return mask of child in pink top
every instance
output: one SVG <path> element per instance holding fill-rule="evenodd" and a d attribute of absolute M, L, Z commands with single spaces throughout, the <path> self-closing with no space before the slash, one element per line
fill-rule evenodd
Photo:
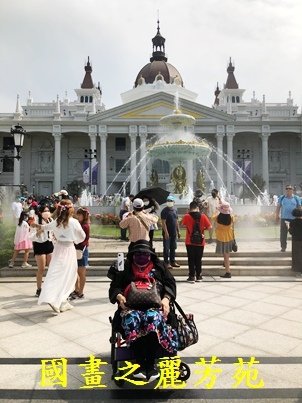
<path fill-rule="evenodd" d="M 13 269 L 15 260 L 19 252 L 20 251 L 24 250 L 24 255 L 23 259 L 22 268 L 33 267 L 27 263 L 30 249 L 32 249 L 32 241 L 30 240 L 29 233 L 30 228 L 27 222 L 28 218 L 28 213 L 22 212 L 19 219 L 15 234 L 14 241 L 14 250 L 12 258 L 9 262 L 9 267 Z"/>

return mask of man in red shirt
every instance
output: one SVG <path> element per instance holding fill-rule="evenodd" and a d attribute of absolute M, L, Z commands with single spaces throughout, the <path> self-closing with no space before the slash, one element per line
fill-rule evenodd
<path fill-rule="evenodd" d="M 188 213 L 184 215 L 182 223 L 186 228 L 186 237 L 185 242 L 187 251 L 189 271 L 189 276 L 187 280 L 190 283 L 200 282 L 202 279 L 202 260 L 205 242 L 204 234 L 204 230 L 212 228 L 211 224 L 208 218 L 204 213 L 200 213 L 198 205 L 195 201 L 192 201 L 189 206 L 190 208 Z"/>

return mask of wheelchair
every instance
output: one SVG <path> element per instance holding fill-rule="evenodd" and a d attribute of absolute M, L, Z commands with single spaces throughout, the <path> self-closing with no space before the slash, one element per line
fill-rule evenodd
<path fill-rule="evenodd" d="M 112 377 L 113 380 L 118 387 L 122 387 L 126 380 L 115 378 L 122 375 L 120 369 L 125 361 L 135 361 L 136 358 L 133 350 L 131 347 L 127 347 L 126 343 L 123 337 L 123 330 L 115 328 L 114 324 L 114 320 L 110 315 L 109 320 L 111 327 L 111 335 L 109 340 L 111 345 L 111 355 Z M 189 367 L 185 362 L 181 361 L 179 367 L 179 374 L 178 379 L 182 381 L 186 381 L 191 376 L 191 371 Z M 159 346 L 155 356 L 156 360 L 157 360 L 163 357 L 173 357 L 163 347 Z"/>

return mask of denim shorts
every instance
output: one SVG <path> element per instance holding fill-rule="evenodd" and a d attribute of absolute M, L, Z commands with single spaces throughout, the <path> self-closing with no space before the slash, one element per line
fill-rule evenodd
<path fill-rule="evenodd" d="M 88 263 L 89 251 L 87 247 L 86 247 L 83 252 L 83 255 L 81 259 L 77 260 L 78 266 L 79 267 L 85 267 L 85 269 L 88 265 Z"/>

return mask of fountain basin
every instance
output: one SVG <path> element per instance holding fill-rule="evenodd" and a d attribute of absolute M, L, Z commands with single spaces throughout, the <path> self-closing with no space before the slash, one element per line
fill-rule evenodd
<path fill-rule="evenodd" d="M 161 142 L 160 140 L 148 148 L 148 152 L 151 157 L 174 162 L 185 161 L 192 160 L 200 158 L 206 158 L 211 152 L 211 148 L 206 142 L 202 141 L 185 141 L 181 140 L 175 141 L 167 141 Z"/>

